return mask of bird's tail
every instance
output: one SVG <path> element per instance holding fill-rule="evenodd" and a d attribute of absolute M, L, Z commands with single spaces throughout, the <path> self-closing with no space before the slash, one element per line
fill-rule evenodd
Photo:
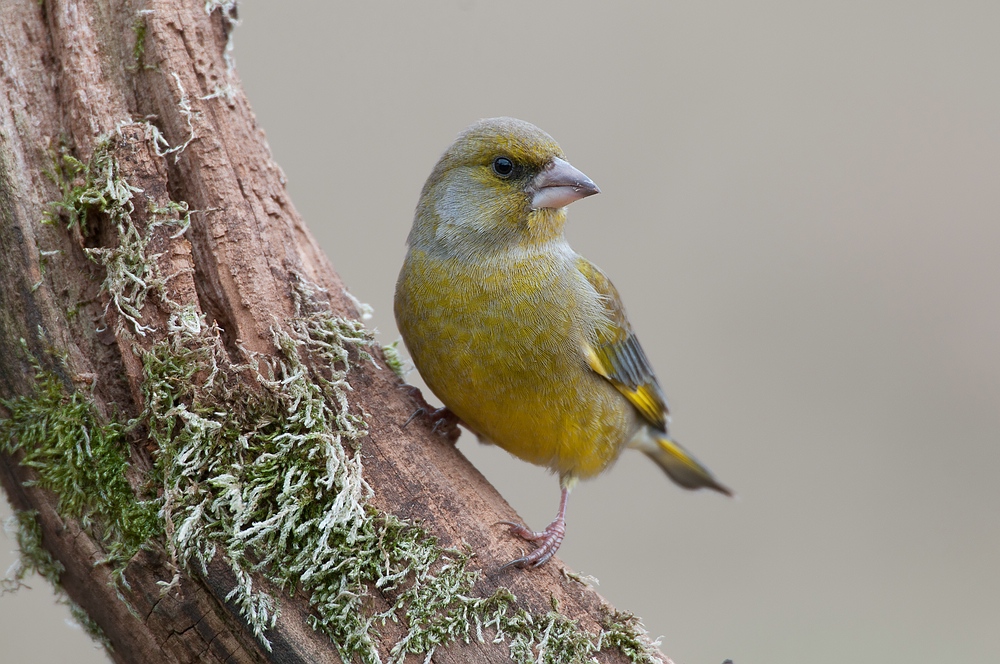
<path fill-rule="evenodd" d="M 728 488 L 717 481 L 709 469 L 704 466 L 679 444 L 661 434 L 657 435 L 650 431 L 650 435 L 641 437 L 636 446 L 659 465 L 674 482 L 687 489 L 709 488 L 720 492 L 731 497 L 734 493 Z"/>

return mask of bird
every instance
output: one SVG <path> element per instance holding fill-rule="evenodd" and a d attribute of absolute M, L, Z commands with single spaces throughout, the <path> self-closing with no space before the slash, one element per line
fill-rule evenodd
<path fill-rule="evenodd" d="M 465 129 L 442 155 L 421 190 L 395 291 L 394 312 L 399 332 L 422 379 L 443 404 L 442 414 L 452 416 L 484 442 L 492 443 L 527 462 L 547 468 L 559 476 L 561 495 L 557 517 L 539 533 L 515 522 L 502 522 L 512 535 L 535 544 L 535 549 L 502 567 L 539 567 L 553 556 L 565 538 L 567 498 L 576 483 L 609 469 L 625 448 L 639 449 L 657 463 L 674 482 L 687 489 L 707 488 L 732 496 L 705 466 L 668 435 L 668 402 L 634 331 L 616 288 L 602 270 L 572 250 L 564 234 L 569 203 L 600 193 L 596 184 L 568 161 L 558 144 L 546 133 L 528 122 L 506 117 L 484 119 Z"/>

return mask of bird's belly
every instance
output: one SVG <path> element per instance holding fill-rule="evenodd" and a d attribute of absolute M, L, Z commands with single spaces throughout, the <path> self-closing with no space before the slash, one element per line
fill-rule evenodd
<path fill-rule="evenodd" d="M 402 278 L 397 293 L 397 310 L 419 311 L 419 315 L 397 316 L 400 330 L 418 369 L 432 391 L 476 434 L 524 460 L 547 467 L 563 475 L 593 476 L 611 464 L 638 426 L 633 409 L 612 385 L 589 369 L 583 356 L 581 327 L 573 313 L 575 305 L 558 282 L 560 274 L 536 273 L 527 285 L 523 273 L 515 280 L 510 271 L 482 275 L 472 284 L 460 289 L 453 278 L 446 278 L 448 288 L 428 286 L 430 280 L 424 265 L 416 290 Z"/>

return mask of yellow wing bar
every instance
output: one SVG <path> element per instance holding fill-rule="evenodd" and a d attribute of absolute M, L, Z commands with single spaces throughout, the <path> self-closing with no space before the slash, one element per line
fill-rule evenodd
<path fill-rule="evenodd" d="M 661 390 L 646 363 L 634 363 L 620 353 L 622 344 L 611 346 L 602 346 L 598 348 L 588 345 L 586 349 L 589 365 L 595 372 L 607 379 L 630 401 L 648 422 L 662 431 L 666 431 L 666 420 L 667 406 Z M 635 336 L 630 336 L 630 340 L 635 340 Z M 643 378 L 636 377 L 645 373 Z M 645 360 L 644 354 L 640 357 Z"/>

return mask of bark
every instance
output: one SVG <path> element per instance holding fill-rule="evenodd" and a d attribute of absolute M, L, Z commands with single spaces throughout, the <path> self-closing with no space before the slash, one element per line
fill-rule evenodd
<path fill-rule="evenodd" d="M 248 353 L 275 354 L 272 326 L 281 326 L 294 312 L 292 282 L 302 278 L 326 288 L 335 314 L 358 317 L 339 279 L 288 198 L 280 171 L 225 55 L 230 25 L 223 9 L 207 12 L 203 2 L 168 0 L 5 0 L 0 13 L 0 397 L 9 399 L 33 390 L 32 357 L 73 387 L 89 392 L 105 417 L 130 417 L 141 412 L 144 375 L 137 353 L 163 339 L 171 302 L 191 307 L 218 326 L 230 357 L 245 362 Z M 0 455 L 0 480 L 16 510 L 37 510 L 44 546 L 65 568 L 59 584 L 86 611 L 112 642 L 111 658 L 120 662 L 267 661 L 338 661 L 329 640 L 306 625 L 310 608 L 302 596 L 280 595 L 283 610 L 266 651 L 225 598 L 235 582 L 224 564 L 212 564 L 205 575 L 181 570 L 179 585 L 164 594 L 157 582 L 171 579 L 176 571 L 162 545 L 140 552 L 127 566 L 128 589 L 115 585 L 100 542 L 81 524 L 58 513 L 58 495 L 30 483 L 36 472 L 18 463 L 20 455 Z M 476 554 L 471 564 L 484 572 L 474 590 L 482 597 L 505 585 L 523 606 L 543 616 L 557 600 L 560 612 L 595 634 L 611 609 L 593 590 L 564 576 L 558 559 L 538 570 L 498 569 L 518 554 L 518 545 L 493 524 L 519 517 L 450 442 L 421 417 L 403 428 L 416 403 L 391 371 L 360 363 L 351 373 L 352 401 L 369 414 L 369 434 L 361 446 L 366 481 L 373 487 L 375 508 L 423 524 L 447 546 L 469 545 Z M 151 331 L 137 335 L 101 288 L 106 272 L 84 250 L 114 247 L 119 238 L 109 215 L 88 213 L 85 226 L 68 227 L 65 212 L 54 225 L 41 222 L 65 194 L 50 175 L 61 150 L 86 164 L 108 136 L 121 174 L 134 188 L 134 220 L 144 230 L 174 201 L 185 201 L 195 212 L 185 235 L 170 226 L 153 227 L 149 248 L 166 280 L 162 298 L 146 301 L 137 321 Z M 508 662 L 507 644 L 485 641 L 438 649 L 434 661 Z M 133 486 L 153 464 L 153 443 L 132 431 L 130 459 Z M 149 127 L 156 127 L 176 151 L 164 155 Z M 383 655 L 399 628 L 390 623 L 381 634 Z M 610 649 L 596 655 L 600 661 L 627 661 L 623 653 Z"/>

